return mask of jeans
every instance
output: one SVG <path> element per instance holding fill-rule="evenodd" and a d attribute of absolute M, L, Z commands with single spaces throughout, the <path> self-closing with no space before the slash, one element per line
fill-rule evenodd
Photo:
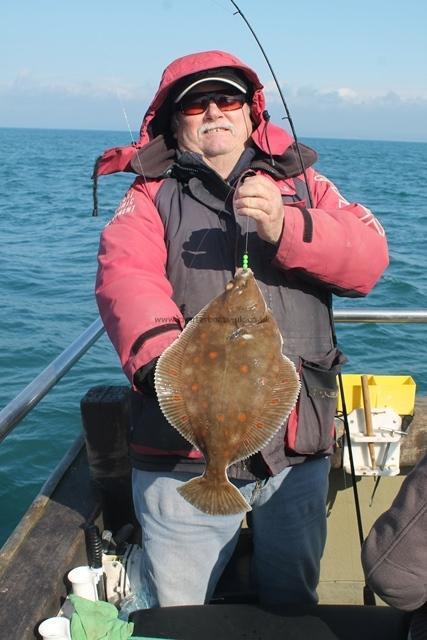
<path fill-rule="evenodd" d="M 209 601 L 220 577 L 236 546 L 244 514 L 213 516 L 200 512 L 181 497 L 175 488 L 195 475 L 187 473 L 148 472 L 134 469 L 133 474 L 133 495 L 135 511 L 142 528 L 143 559 L 141 569 L 141 579 L 148 589 L 150 606 L 167 606 L 201 604 Z M 252 507 L 251 513 L 253 540 L 252 572 L 261 604 L 288 603 L 316 603 L 321 558 L 326 538 L 326 501 L 330 463 L 326 457 L 284 469 L 280 474 L 261 481 L 232 480 Z"/>

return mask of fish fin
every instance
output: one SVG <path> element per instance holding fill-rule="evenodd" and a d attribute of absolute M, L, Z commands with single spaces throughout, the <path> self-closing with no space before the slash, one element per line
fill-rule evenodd
<path fill-rule="evenodd" d="M 177 490 L 183 498 L 199 510 L 210 515 L 228 515 L 250 511 L 250 506 L 237 488 L 227 479 L 220 483 L 211 481 L 205 476 L 200 476 L 190 480 L 180 487 Z"/>
<path fill-rule="evenodd" d="M 194 446 L 199 447 L 195 441 L 194 434 L 190 427 L 186 406 L 180 385 L 180 372 L 185 351 L 191 339 L 195 324 L 190 322 L 177 339 L 163 352 L 158 361 L 156 366 L 154 379 L 156 392 L 160 407 L 164 415 L 170 424 L 185 438 Z"/>
<path fill-rule="evenodd" d="M 295 405 L 297 401 L 301 386 L 298 373 L 292 361 L 283 355 L 276 383 L 273 387 L 271 394 L 261 411 L 258 417 L 254 419 L 252 427 L 243 438 L 241 444 L 242 455 L 232 461 L 233 463 L 246 458 L 261 450 L 273 437 L 284 423 Z"/>

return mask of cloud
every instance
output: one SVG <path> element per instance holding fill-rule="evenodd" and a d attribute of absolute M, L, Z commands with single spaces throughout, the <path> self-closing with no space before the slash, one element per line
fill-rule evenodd
<path fill-rule="evenodd" d="M 402 103 L 413 102 L 418 102 L 423 103 L 427 102 L 427 95 L 409 96 L 402 95 L 395 91 L 391 90 L 383 92 L 370 93 L 366 91 L 362 93 L 350 87 L 326 88 L 318 88 L 311 85 L 304 85 L 297 87 L 288 85 L 281 88 L 284 94 L 300 100 L 315 99 L 321 101 L 329 102 L 334 101 L 338 103 L 345 102 L 361 103 L 384 102 Z M 269 83 L 265 88 L 265 92 L 269 99 L 278 100 L 278 92 L 275 83 Z"/>
<path fill-rule="evenodd" d="M 288 87 L 282 88 L 283 94 L 296 102 L 302 104 L 315 102 L 318 106 L 335 104 L 340 105 L 353 104 L 370 106 L 381 105 L 408 105 L 419 106 L 423 108 L 427 108 L 427 95 L 409 96 L 401 95 L 395 91 L 390 90 L 384 93 L 362 93 L 350 87 L 342 87 L 331 89 L 321 89 L 308 85 L 297 87 Z M 269 101 L 275 102 L 279 102 L 280 98 L 277 89 L 275 86 L 269 86 L 266 91 Z"/>
<path fill-rule="evenodd" d="M 427 142 L 427 98 L 423 96 L 403 96 L 395 91 L 388 91 L 381 94 L 363 94 L 349 87 L 342 87 L 334 89 L 321 89 L 308 85 L 297 87 L 286 86 L 283 92 L 295 126 L 300 135 L 311 137 L 335 137 L 400 140 Z M 277 121 L 283 117 L 284 110 L 277 89 L 269 87 L 266 94 L 268 107 L 273 120 Z"/>
<path fill-rule="evenodd" d="M 341 98 L 345 101 L 353 102 L 357 102 L 361 99 L 360 98 L 356 91 L 352 89 L 347 87 L 345 87 L 337 89 L 337 93 L 340 98 Z"/>
<path fill-rule="evenodd" d="M 138 129 L 142 115 L 155 89 L 149 86 L 126 85 L 114 78 L 104 78 L 100 81 L 88 82 L 66 82 L 56 79 L 40 80 L 29 70 L 22 70 L 12 81 L 0 83 L 0 126 L 7 127 L 109 129 L 120 130 L 128 127 L 123 114 L 124 107 L 133 128 Z"/>
<path fill-rule="evenodd" d="M 138 130 L 141 119 L 158 86 L 148 82 L 144 84 L 127 84 L 115 77 L 98 79 L 91 82 L 66 82 L 57 78 L 41 80 L 28 69 L 22 69 L 14 79 L 0 84 L 0 127 L 19 127 L 109 129 L 121 130 L 127 128 L 123 112 L 123 107 L 133 130 Z M 357 137 L 378 139 L 427 141 L 427 100 L 426 96 L 408 97 L 391 90 L 380 94 L 361 93 L 350 86 L 334 88 L 320 88 L 309 85 L 297 86 L 286 86 L 282 89 L 294 122 L 300 131 L 300 135 L 326 137 Z M 265 84 L 267 104 L 273 120 L 280 123 L 284 111 L 277 88 L 273 80 Z"/>
<path fill-rule="evenodd" d="M 70 82 L 66 83 L 55 80 L 39 80 L 29 69 L 22 69 L 12 81 L 0 83 L 0 95 L 17 96 L 49 96 L 66 97 L 75 96 L 75 97 L 103 99 L 113 96 L 119 96 L 123 99 L 136 99 L 141 98 L 141 89 L 135 86 L 128 86 L 124 85 L 114 78 L 108 78 L 96 83 L 86 82 L 74 83 Z"/>

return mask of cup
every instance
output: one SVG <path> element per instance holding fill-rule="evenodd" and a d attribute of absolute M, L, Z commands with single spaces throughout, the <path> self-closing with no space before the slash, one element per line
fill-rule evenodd
<path fill-rule="evenodd" d="M 72 588 L 72 592 L 76 595 L 94 601 L 98 600 L 97 586 L 98 578 L 97 574 L 88 566 L 80 566 L 71 570 L 68 574 L 68 580 L 70 581 Z"/>
<path fill-rule="evenodd" d="M 56 617 L 52 617 L 45 620 L 38 626 L 38 631 L 44 640 L 71 640 L 70 626 L 70 622 L 68 618 L 61 616 Z"/>

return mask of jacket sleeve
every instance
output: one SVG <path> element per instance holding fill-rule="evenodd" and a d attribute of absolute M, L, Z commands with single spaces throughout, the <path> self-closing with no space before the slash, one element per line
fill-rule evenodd
<path fill-rule="evenodd" d="M 362 547 L 362 562 L 367 582 L 376 593 L 390 605 L 400 609 L 411 611 L 417 609 L 427 602 L 427 455 L 425 455 L 404 481 L 392 505 L 374 524 Z"/>
<path fill-rule="evenodd" d="M 285 218 L 283 234 L 276 253 L 275 262 L 282 269 L 298 269 L 305 278 L 322 283 L 338 295 L 358 297 L 366 295 L 373 287 L 388 265 L 388 251 L 385 233 L 380 223 L 367 208 L 359 204 L 350 203 L 342 197 L 333 183 L 312 169 L 308 169 L 307 176 L 313 199 L 313 208 L 294 206 L 285 206 Z"/>
<path fill-rule="evenodd" d="M 182 316 L 172 299 L 172 287 L 166 276 L 167 253 L 164 241 L 164 228 L 147 186 L 137 180 L 129 190 L 119 206 L 114 217 L 101 234 L 98 256 L 98 269 L 96 281 L 96 296 L 100 314 L 108 334 L 120 358 L 124 371 L 133 384 L 134 374 L 139 368 L 149 363 L 174 341 L 184 325 Z"/>

